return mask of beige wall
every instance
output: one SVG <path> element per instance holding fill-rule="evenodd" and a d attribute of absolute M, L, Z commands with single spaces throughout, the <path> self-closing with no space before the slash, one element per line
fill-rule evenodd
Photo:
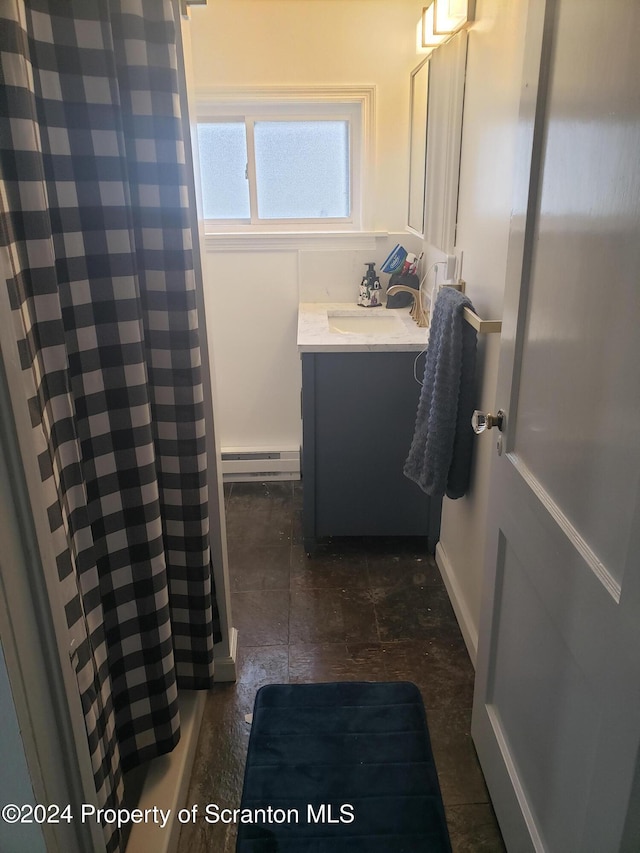
<path fill-rule="evenodd" d="M 376 168 L 371 180 L 374 184 L 371 226 L 376 230 L 401 231 L 406 224 L 408 155 L 409 74 L 421 58 L 416 53 L 416 27 L 424 3 L 414 0 L 213 0 L 205 7 L 192 7 L 194 76 L 197 89 L 218 86 L 311 86 L 361 84 L 376 86 Z"/>
<path fill-rule="evenodd" d="M 462 277 L 467 281 L 467 292 L 480 316 L 490 319 L 501 318 L 503 300 L 513 184 L 513 172 L 527 2 L 509 0 L 477 0 L 476 21 L 470 31 L 464 112 L 456 256 L 463 254 Z M 437 553 L 437 560 L 449 589 L 467 644 L 474 659 L 477 646 L 482 587 L 482 570 L 485 554 L 485 528 L 490 491 L 489 476 L 495 445 L 493 432 L 477 438 L 470 491 L 464 498 L 456 501 L 444 499 L 441 538 Z M 490 335 L 479 338 L 478 388 L 477 407 L 493 412 L 505 402 L 495 399 L 499 345 L 499 336 Z M 428 253 L 436 261 L 440 255 L 432 250 Z"/>

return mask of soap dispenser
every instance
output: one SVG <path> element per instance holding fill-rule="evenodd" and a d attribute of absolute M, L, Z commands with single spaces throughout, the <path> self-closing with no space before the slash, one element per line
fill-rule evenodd
<path fill-rule="evenodd" d="M 375 262 L 369 262 L 365 264 L 368 268 L 365 274 L 360 285 L 358 301 L 357 304 L 364 307 L 381 307 L 381 287 L 379 278 L 375 270 Z"/>

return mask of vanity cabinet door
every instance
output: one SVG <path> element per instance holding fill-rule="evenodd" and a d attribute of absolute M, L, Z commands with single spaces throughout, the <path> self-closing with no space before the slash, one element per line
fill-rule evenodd
<path fill-rule="evenodd" d="M 438 538 L 441 502 L 432 500 L 403 475 L 403 467 L 412 439 L 420 388 L 413 375 L 416 352 L 367 352 L 363 353 L 306 353 L 302 355 L 303 377 L 303 506 L 305 548 L 311 552 L 317 538 L 329 536 L 429 536 L 429 550 L 434 550 Z"/>

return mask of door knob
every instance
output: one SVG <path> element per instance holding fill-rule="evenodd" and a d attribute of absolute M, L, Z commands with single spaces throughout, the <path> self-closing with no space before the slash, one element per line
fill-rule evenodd
<path fill-rule="evenodd" d="M 475 410 L 472 416 L 471 423 L 473 429 L 476 434 L 480 434 L 486 430 L 491 429 L 495 426 L 502 432 L 505 420 L 505 415 L 503 410 L 499 410 L 495 415 L 483 412 L 479 410 Z"/>

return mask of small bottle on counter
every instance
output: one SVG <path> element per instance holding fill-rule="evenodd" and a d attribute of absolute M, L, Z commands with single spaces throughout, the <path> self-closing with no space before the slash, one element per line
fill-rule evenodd
<path fill-rule="evenodd" d="M 375 262 L 368 262 L 366 265 L 368 268 L 361 282 L 357 304 L 364 307 L 381 307 L 381 287 L 379 278 L 375 270 Z"/>

